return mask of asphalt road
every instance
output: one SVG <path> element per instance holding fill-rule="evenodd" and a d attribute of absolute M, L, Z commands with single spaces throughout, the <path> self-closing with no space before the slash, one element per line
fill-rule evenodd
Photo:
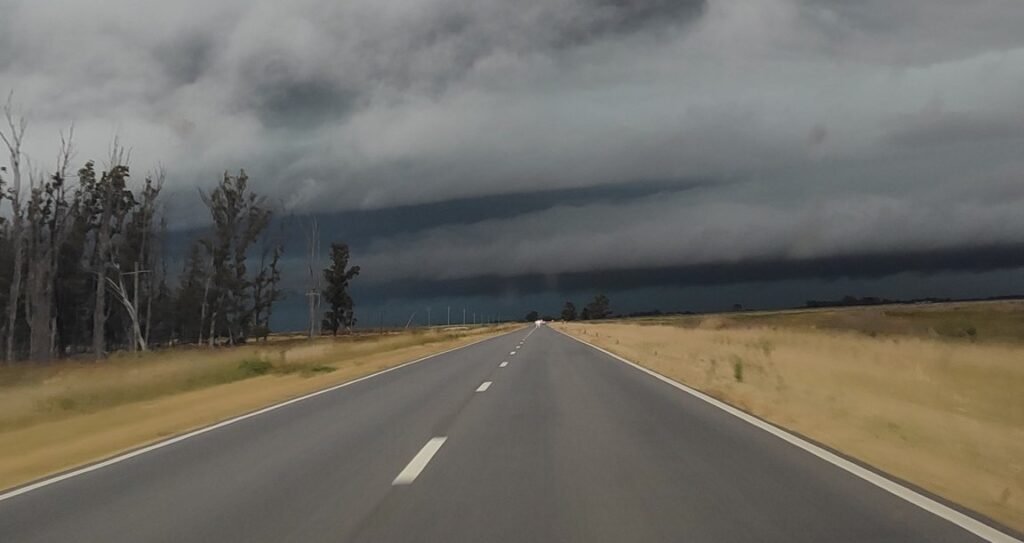
<path fill-rule="evenodd" d="M 117 463 L 0 501 L 0 541 L 7 542 L 343 542 L 764 542 L 962 542 L 982 540 L 959 527 L 692 396 L 555 331 L 531 326 L 187 439 Z"/>

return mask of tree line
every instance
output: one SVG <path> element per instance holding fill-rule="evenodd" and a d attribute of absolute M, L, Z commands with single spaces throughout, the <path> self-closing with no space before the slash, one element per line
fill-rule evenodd
<path fill-rule="evenodd" d="M 578 312 L 575 304 L 570 301 L 566 301 L 559 318 L 563 321 L 590 320 L 604 319 L 609 317 L 613 314 L 610 309 L 610 302 L 607 296 L 603 294 L 598 294 Z M 545 316 L 541 317 L 537 311 L 529 311 L 525 317 L 525 322 L 531 322 L 542 319 L 547 321 L 554 320 L 551 316 Z"/>
<path fill-rule="evenodd" d="M 179 344 L 234 345 L 268 336 L 274 304 L 281 299 L 282 237 L 269 229 L 274 214 L 265 197 L 252 191 L 245 170 L 224 174 L 211 190 L 200 190 L 200 199 L 209 213 L 211 227 L 189 245 L 178 281 L 171 279 L 164 247 L 167 228 L 165 209 L 160 199 L 167 173 L 159 168 L 135 180 L 130 164 L 130 152 L 115 139 L 103 166 L 90 159 L 76 164 L 73 128 L 61 134 L 55 164 L 43 169 L 28 160 L 24 150 L 28 121 L 14 111 L 10 98 L 4 106 L 0 138 L 7 152 L 7 165 L 0 165 L 0 324 L 3 357 L 8 363 L 22 359 L 44 362 L 60 356 L 89 353 L 98 358 L 113 350 L 145 351 L 155 345 Z M 347 267 L 350 252 L 344 243 L 332 244 L 332 266 L 323 271 L 330 310 L 323 316 L 334 333 L 355 323 L 348 286 L 360 270 Z"/>

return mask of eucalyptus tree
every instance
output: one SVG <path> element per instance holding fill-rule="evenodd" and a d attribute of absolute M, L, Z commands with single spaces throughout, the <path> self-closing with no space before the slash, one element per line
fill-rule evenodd
<path fill-rule="evenodd" d="M 330 307 L 325 313 L 323 321 L 325 327 L 331 330 L 333 335 L 337 335 L 339 328 L 344 327 L 348 330 L 355 324 L 353 301 L 349 292 L 350 283 L 360 272 L 360 266 L 349 267 L 350 253 L 348 245 L 344 243 L 332 243 L 330 251 L 331 266 L 323 270 L 324 278 L 327 284 L 324 294 L 326 300 Z"/>
<path fill-rule="evenodd" d="M 201 242 L 210 260 L 211 280 L 203 301 L 212 309 L 209 319 L 211 333 L 208 339 L 213 345 L 218 335 L 225 335 L 229 344 L 243 343 L 249 337 L 256 319 L 257 307 L 254 292 L 257 278 L 265 269 L 260 269 L 251 274 L 247 264 L 249 252 L 270 222 L 272 213 L 264 198 L 248 189 L 248 177 L 243 169 L 236 176 L 226 172 L 215 189 L 209 192 L 200 191 L 201 199 L 210 212 L 213 224 L 211 234 Z"/>

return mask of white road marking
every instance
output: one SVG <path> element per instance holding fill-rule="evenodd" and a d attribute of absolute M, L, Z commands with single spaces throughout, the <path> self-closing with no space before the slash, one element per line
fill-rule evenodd
<path fill-rule="evenodd" d="M 0 502 L 56 483 L 116 464 L 124 461 L 239 422 L 327 393 L 415 364 L 487 341 L 499 338 L 507 334 L 482 339 L 465 345 L 426 356 L 415 360 L 318 391 L 260 409 L 256 411 L 229 419 L 117 456 L 16 488 L 0 495 Z"/>
<path fill-rule="evenodd" d="M 835 454 L 732 406 L 617 355 L 566 333 L 558 331 L 566 336 L 605 354 L 691 395 L 785 441 L 902 499 L 952 523 L 977 536 L 994 543 L 1024 543 L 1020 540 L 996 529 L 978 520 Z"/>
<path fill-rule="evenodd" d="M 476 392 L 484 392 L 484 391 L 488 390 L 492 383 L 491 381 L 484 381 L 476 390 Z"/>
<path fill-rule="evenodd" d="M 408 485 L 415 481 L 418 476 L 445 442 L 448 437 L 434 437 L 429 440 L 392 482 L 392 486 Z"/>
<path fill-rule="evenodd" d="M 504 361 L 499 364 L 499 367 L 503 368 L 509 365 L 507 361 Z"/>
<path fill-rule="evenodd" d="M 509 353 L 512 357 L 513 356 L 517 353 L 514 351 L 513 351 Z"/>

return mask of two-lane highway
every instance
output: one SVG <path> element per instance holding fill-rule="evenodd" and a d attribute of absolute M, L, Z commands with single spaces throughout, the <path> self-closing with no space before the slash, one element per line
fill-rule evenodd
<path fill-rule="evenodd" d="M 221 541 L 269 542 L 286 541 L 444 542 L 559 541 L 613 542 L 632 541 L 894 541 L 965 542 L 983 539 L 937 516 L 674 387 L 546 327 L 530 327 L 404 367 L 18 495 L 0 497 L 0 541 L 36 542 Z"/>

